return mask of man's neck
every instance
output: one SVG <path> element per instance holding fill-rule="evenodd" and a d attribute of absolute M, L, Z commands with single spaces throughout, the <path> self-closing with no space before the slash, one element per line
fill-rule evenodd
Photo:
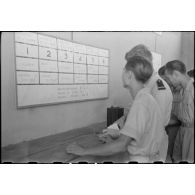
<path fill-rule="evenodd" d="M 136 96 L 139 91 L 143 88 L 144 88 L 144 85 L 141 83 L 137 83 L 131 91 L 129 88 L 129 90 L 131 94 L 133 99 L 135 99 Z"/>
<path fill-rule="evenodd" d="M 181 79 L 181 84 L 184 89 L 186 88 L 190 79 L 190 77 L 186 75 L 184 75 Z"/>

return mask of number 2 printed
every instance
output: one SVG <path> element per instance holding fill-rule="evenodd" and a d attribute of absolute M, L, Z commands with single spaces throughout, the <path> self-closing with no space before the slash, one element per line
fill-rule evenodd
<path fill-rule="evenodd" d="M 47 57 L 51 57 L 51 51 L 49 50 L 47 50 Z"/>

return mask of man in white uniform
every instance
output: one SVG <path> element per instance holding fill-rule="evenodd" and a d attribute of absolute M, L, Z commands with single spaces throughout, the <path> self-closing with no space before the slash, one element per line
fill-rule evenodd
<path fill-rule="evenodd" d="M 164 127 L 168 125 L 170 119 L 172 107 L 173 96 L 170 88 L 166 82 L 155 72 L 153 72 L 153 74 L 149 80 L 145 83 L 145 85 L 149 90 L 152 95 L 155 99 L 160 107 L 163 123 Z M 103 134 L 99 136 L 101 140 L 106 142 L 110 136 L 113 138 L 117 138 L 120 134 L 119 130 L 123 127 L 126 116 L 123 116 L 112 125 L 107 128 L 108 129 L 103 130 Z M 141 44 L 140 44 L 131 49 L 130 51 L 126 53 L 125 58 L 128 62 L 133 56 L 140 56 L 144 58 L 152 64 L 153 58 L 152 59 L 152 54 L 149 49 L 145 46 Z"/>
<path fill-rule="evenodd" d="M 78 155 L 83 156 L 87 155 L 104 156 L 112 155 L 127 150 L 129 153 L 129 161 L 136 161 L 142 163 L 148 163 L 156 161 L 165 161 L 166 152 L 167 144 L 167 136 L 165 132 L 161 113 L 160 108 L 154 98 L 150 93 L 150 89 L 145 87 L 145 83 L 148 81 L 152 74 L 153 70 L 151 63 L 144 58 L 140 56 L 133 56 L 127 63 L 124 69 L 122 78 L 124 87 L 127 88 L 133 98 L 133 103 L 129 112 L 125 123 L 121 131 L 119 138 L 92 148 L 84 148 L 75 143 L 70 144 L 66 149 L 68 153 L 72 153 Z"/>

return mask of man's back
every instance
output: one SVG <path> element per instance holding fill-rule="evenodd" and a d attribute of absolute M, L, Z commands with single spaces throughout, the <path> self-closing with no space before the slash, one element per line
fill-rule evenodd
<path fill-rule="evenodd" d="M 163 121 L 164 126 L 168 125 L 170 119 L 172 107 L 173 97 L 171 90 L 169 86 L 158 74 L 153 74 L 148 83 L 146 85 L 150 90 L 150 92 L 157 102 L 161 110 Z"/>
<path fill-rule="evenodd" d="M 158 159 L 165 160 L 159 156 L 161 148 L 161 144 L 165 139 L 167 145 L 168 139 L 165 134 L 164 127 L 161 117 L 161 112 L 159 107 L 156 101 L 147 88 L 144 88 L 137 94 L 130 111 L 127 117 L 127 119 L 121 133 L 133 138 L 134 139 L 128 147 L 128 150 L 130 154 L 131 160 L 136 158 L 139 162 L 140 157 L 148 159 L 153 158 L 158 154 Z M 163 157 L 166 156 L 166 152 L 167 146 L 164 152 Z"/>

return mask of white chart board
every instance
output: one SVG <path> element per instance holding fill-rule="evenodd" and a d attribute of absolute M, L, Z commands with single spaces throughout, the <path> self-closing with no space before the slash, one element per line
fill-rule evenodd
<path fill-rule="evenodd" d="M 161 31 L 157 31 L 153 32 L 156 33 L 156 34 L 161 36 L 163 32 Z"/>
<path fill-rule="evenodd" d="M 109 70 L 109 50 L 107 49 L 97 47 L 66 40 L 60 38 L 32 32 L 15 32 L 15 57 L 17 98 L 17 108 L 25 108 L 35 106 L 40 106 L 50 104 L 66 103 L 71 102 L 91 100 L 108 98 Z"/>

